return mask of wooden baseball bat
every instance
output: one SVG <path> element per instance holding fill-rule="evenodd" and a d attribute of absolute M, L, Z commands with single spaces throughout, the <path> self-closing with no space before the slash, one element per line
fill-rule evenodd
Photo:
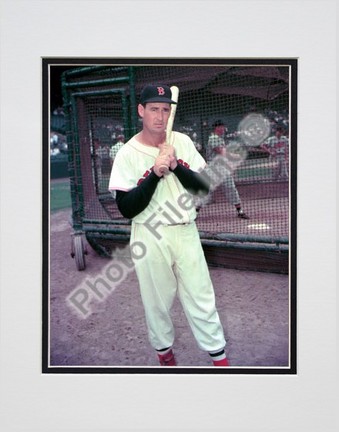
<path fill-rule="evenodd" d="M 166 143 L 170 143 L 171 136 L 174 122 L 177 108 L 177 104 L 172 104 L 171 108 L 171 112 L 168 121 L 166 131 Z M 179 92 L 179 90 L 177 86 L 172 86 L 170 87 L 172 94 L 172 99 L 174 102 L 178 102 Z"/>
<path fill-rule="evenodd" d="M 177 104 L 172 104 L 171 107 L 171 112 L 168 121 L 166 129 L 166 143 L 170 144 L 171 136 L 177 108 Z M 172 94 L 172 99 L 174 102 L 178 102 L 179 92 L 179 88 L 176 86 L 172 86 L 170 87 Z M 168 174 L 169 170 L 168 165 L 164 165 L 160 167 L 160 168 L 163 174 Z M 166 152 L 166 147 L 164 147 L 163 151 Z"/>

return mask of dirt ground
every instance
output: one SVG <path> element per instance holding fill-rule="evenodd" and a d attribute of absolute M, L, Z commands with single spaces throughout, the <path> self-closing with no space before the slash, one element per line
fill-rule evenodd
<path fill-rule="evenodd" d="M 108 368 L 151 367 L 158 366 L 157 358 L 148 341 L 143 310 L 136 276 L 133 269 L 115 289 L 108 293 L 102 301 L 94 300 L 90 303 L 90 312 L 86 318 L 80 316 L 67 301 L 68 296 L 88 281 L 98 280 L 103 274 L 110 260 L 99 256 L 88 246 L 88 254 L 86 258 L 86 268 L 83 272 L 76 269 L 75 260 L 70 257 L 71 241 L 70 210 L 63 210 L 50 214 L 50 280 L 48 289 L 49 317 L 49 338 L 48 363 L 51 371 L 54 367 L 81 367 Z M 289 275 L 210 267 L 210 273 L 214 285 L 218 311 L 224 327 L 227 344 L 227 355 L 233 368 L 289 368 Z M 194 339 L 180 304 L 177 300 L 172 311 L 176 334 L 174 349 L 179 367 L 211 367 L 211 361 L 207 353 L 200 350 Z"/>

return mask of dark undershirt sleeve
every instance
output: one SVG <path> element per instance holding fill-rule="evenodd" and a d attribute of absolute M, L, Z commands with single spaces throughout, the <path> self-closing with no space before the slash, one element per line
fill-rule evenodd
<path fill-rule="evenodd" d="M 131 219 L 143 211 L 148 205 L 154 193 L 158 183 L 161 179 L 152 171 L 150 175 L 137 186 L 128 192 L 117 190 L 116 193 L 116 201 L 119 210 L 124 217 Z M 172 171 L 177 177 L 184 187 L 186 189 L 193 194 L 199 194 L 197 193 L 207 194 L 209 190 L 208 184 L 204 176 L 195 172 L 179 164 L 178 164 L 176 168 Z"/>
<path fill-rule="evenodd" d="M 209 184 L 206 177 L 198 173 L 193 171 L 178 163 L 177 167 L 172 171 L 177 177 L 181 183 L 184 187 L 186 189 L 191 193 L 195 195 L 200 193 L 206 195 L 209 191 Z"/>
<path fill-rule="evenodd" d="M 116 190 L 116 200 L 118 208 L 122 215 L 127 218 L 131 219 L 143 211 L 148 205 L 154 193 L 158 183 L 161 179 L 152 171 L 148 177 L 143 180 L 140 184 L 128 192 Z"/>

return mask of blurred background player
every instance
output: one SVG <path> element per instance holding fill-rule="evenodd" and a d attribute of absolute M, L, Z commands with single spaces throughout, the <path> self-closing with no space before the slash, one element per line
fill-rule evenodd
<path fill-rule="evenodd" d="M 262 148 L 269 152 L 273 161 L 276 162 L 276 165 L 274 173 L 274 180 L 282 179 L 283 180 L 288 179 L 288 149 L 289 143 L 288 139 L 284 134 L 284 130 L 281 126 L 277 126 L 274 136 L 269 137 L 262 145 Z"/>
<path fill-rule="evenodd" d="M 208 162 L 212 161 L 214 157 L 222 155 L 221 156 L 227 157 L 227 146 L 224 138 L 226 130 L 225 124 L 221 120 L 217 120 L 212 124 L 213 130 L 210 134 L 206 150 L 206 158 Z M 222 187 L 225 193 L 227 201 L 235 207 L 238 217 L 244 219 L 249 219 L 249 217 L 243 210 L 239 194 L 232 175 L 229 170 L 225 169 L 224 171 Z M 210 203 L 212 199 L 212 193 L 210 193 L 206 199 L 202 200 L 197 209 L 199 211 L 201 207 Z"/>
<path fill-rule="evenodd" d="M 113 145 L 111 146 L 110 151 L 110 157 L 112 162 L 113 162 L 115 158 L 117 153 L 123 145 L 124 145 L 125 141 L 124 135 L 121 135 L 121 134 L 117 136 L 117 142 Z"/>

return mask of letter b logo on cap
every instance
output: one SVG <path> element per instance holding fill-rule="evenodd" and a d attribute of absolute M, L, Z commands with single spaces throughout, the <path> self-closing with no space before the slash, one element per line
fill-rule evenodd
<path fill-rule="evenodd" d="M 163 96 L 165 93 L 165 91 L 163 87 L 157 87 L 158 92 L 159 96 Z"/>

